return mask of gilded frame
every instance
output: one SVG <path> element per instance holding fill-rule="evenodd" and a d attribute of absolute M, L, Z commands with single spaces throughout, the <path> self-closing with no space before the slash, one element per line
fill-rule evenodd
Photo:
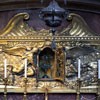
<path fill-rule="evenodd" d="M 0 50 L 8 50 L 7 52 L 10 54 L 12 53 L 8 51 L 15 46 L 20 44 L 26 48 L 28 45 L 28 47 L 41 48 L 50 45 L 53 38 L 51 34 L 48 34 L 49 31 L 47 30 L 43 30 L 38 32 L 34 31 L 34 29 L 28 26 L 23 19 L 26 19 L 26 21 L 29 17 L 30 16 L 26 13 L 22 13 L 15 15 L 10 21 L 6 27 L 2 30 L 0 32 Z M 71 21 L 71 25 L 69 26 L 64 30 L 60 33 L 57 33 L 56 37 L 55 35 L 55 39 L 57 47 L 69 46 L 71 47 L 74 45 L 79 46 L 83 44 L 88 46 L 89 45 L 100 46 L 100 36 L 95 35 L 95 32 L 91 31 L 90 29 L 85 22 L 79 15 L 73 13 L 68 16 L 68 21 L 69 19 Z M 78 93 L 76 92 L 85 93 L 93 93 L 100 94 L 100 88 L 99 84 L 98 84 L 96 88 L 90 89 L 92 88 L 87 88 L 83 89 L 79 88 L 80 81 L 79 83 L 76 88 L 77 89 L 71 89 L 67 87 L 63 83 L 55 82 L 47 82 L 49 81 L 42 83 L 41 82 L 37 85 L 36 83 L 35 85 L 35 79 L 34 81 L 33 79 L 34 83 L 33 85 L 36 86 L 32 88 L 32 87 L 27 88 L 27 92 L 30 93 L 44 93 L 48 88 L 48 93 Z M 8 92 L 21 93 L 25 90 L 24 89 L 23 84 L 22 86 L 18 88 L 14 88 L 12 87 L 7 89 Z M 4 88 L 2 88 L 1 87 L 0 92 L 3 92 L 4 90 Z M 37 33 L 39 33 L 38 37 L 37 34 Z M 22 49 L 24 48 L 20 48 L 18 49 Z M 99 80 L 97 81 L 99 82 Z M 58 85 L 58 89 L 57 87 Z"/>

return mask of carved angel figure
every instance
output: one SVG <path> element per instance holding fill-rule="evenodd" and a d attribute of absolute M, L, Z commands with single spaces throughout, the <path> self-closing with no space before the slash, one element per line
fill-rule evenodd
<path fill-rule="evenodd" d="M 27 63 L 28 68 L 27 73 L 28 76 L 31 76 L 35 74 L 35 70 L 34 63 L 32 57 L 33 57 L 33 53 L 37 51 L 39 49 L 27 46 L 19 45 L 18 46 L 7 49 L 3 49 L 0 54 L 0 61 L 1 65 L 0 63 L 1 67 L 0 68 L 3 67 L 3 60 L 6 59 L 7 59 L 7 63 L 8 69 L 11 69 L 9 70 L 16 74 L 22 74 L 24 71 L 24 63 L 25 65 L 24 59 L 26 58 L 28 61 L 28 65 Z"/>

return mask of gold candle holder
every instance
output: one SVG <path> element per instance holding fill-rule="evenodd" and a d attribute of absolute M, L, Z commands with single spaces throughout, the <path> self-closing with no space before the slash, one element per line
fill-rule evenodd
<path fill-rule="evenodd" d="M 48 100 L 48 89 L 46 87 L 45 92 L 45 100 Z"/>
<path fill-rule="evenodd" d="M 8 80 L 9 79 L 5 78 L 3 79 L 4 83 L 5 86 L 4 87 L 4 100 L 7 100 L 7 84 Z"/>
<path fill-rule="evenodd" d="M 97 90 L 97 100 L 100 100 L 100 79 L 98 79 Z"/>
<path fill-rule="evenodd" d="M 77 96 L 76 100 L 80 100 L 80 88 L 81 82 L 79 78 L 77 81 Z"/>
<path fill-rule="evenodd" d="M 26 77 L 24 80 L 24 96 L 23 100 L 27 100 L 27 85 L 28 79 Z"/>

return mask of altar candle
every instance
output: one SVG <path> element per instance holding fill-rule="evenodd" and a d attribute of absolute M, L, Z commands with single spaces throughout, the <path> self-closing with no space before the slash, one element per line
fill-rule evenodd
<path fill-rule="evenodd" d="M 82 60 L 78 59 L 78 77 L 80 80 L 80 71 L 81 73 L 80 69 L 81 65 L 81 61 Z"/>
<path fill-rule="evenodd" d="M 5 58 L 4 63 L 4 78 L 7 78 L 7 60 Z"/>
<path fill-rule="evenodd" d="M 25 78 L 27 78 L 27 59 L 25 59 Z"/>
<path fill-rule="evenodd" d="M 98 61 L 98 79 L 100 79 L 100 58 Z"/>

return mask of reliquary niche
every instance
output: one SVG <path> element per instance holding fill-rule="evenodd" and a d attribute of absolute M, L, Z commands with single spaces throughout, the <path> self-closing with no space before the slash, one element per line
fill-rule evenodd
<path fill-rule="evenodd" d="M 26 22 L 25 20 L 28 20 L 29 16 L 27 13 L 19 13 L 12 18 L 4 29 L 0 31 L 0 88 L 4 87 L 3 86 L 4 70 L 4 60 L 7 59 L 7 69 L 8 87 L 11 88 L 7 91 L 23 91 L 24 79 L 24 73 L 25 59 L 27 59 L 27 63 L 28 91 L 31 92 L 43 92 L 46 88 L 50 92 L 76 92 L 77 88 L 78 72 L 78 59 L 80 59 L 81 65 L 81 79 L 80 77 L 81 85 L 81 91 L 92 90 L 92 92 L 96 91 L 97 81 L 97 62 L 99 58 L 100 60 L 100 48 L 99 44 L 100 40 L 99 36 L 89 28 L 83 19 L 78 15 L 73 13 L 69 14 L 67 18 L 70 22 L 70 25 L 61 32 L 57 32 L 55 38 L 56 45 L 56 49 L 54 51 L 51 46 L 51 45 L 53 37 L 52 38 L 52 33 L 48 30 L 43 29 L 39 31 L 35 31 L 34 28 L 30 27 Z"/>

